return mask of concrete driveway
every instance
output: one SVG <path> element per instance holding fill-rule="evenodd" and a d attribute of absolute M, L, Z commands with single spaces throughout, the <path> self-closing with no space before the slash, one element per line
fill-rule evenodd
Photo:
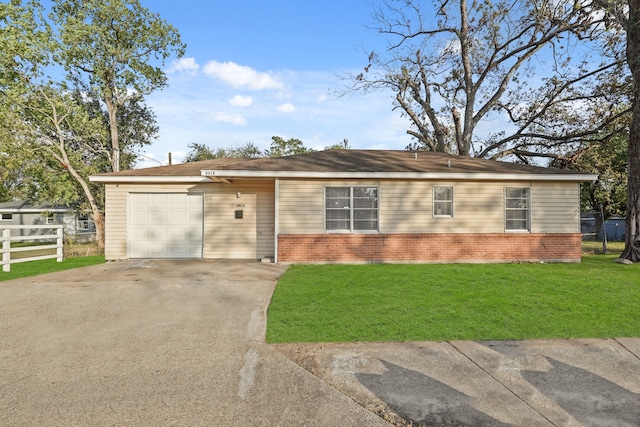
<path fill-rule="evenodd" d="M 266 312 L 276 281 L 286 266 L 250 262 L 190 261 L 123 261 L 24 279 L 0 282 L 0 426 L 142 425 L 234 426 L 315 425 L 389 425 L 385 421 L 286 358 L 283 354 L 264 344 Z"/>

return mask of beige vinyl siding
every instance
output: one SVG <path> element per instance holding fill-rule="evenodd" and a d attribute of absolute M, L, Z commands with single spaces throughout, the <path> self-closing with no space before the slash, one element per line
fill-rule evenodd
<path fill-rule="evenodd" d="M 122 259 L 126 258 L 127 246 L 126 236 L 127 232 L 127 192 L 121 190 L 121 186 L 107 184 L 105 188 L 105 256 L 106 260 Z"/>
<path fill-rule="evenodd" d="M 386 181 L 381 192 L 385 195 L 381 202 L 381 233 L 492 233 L 504 231 L 503 194 L 504 183 L 491 182 L 411 181 Z M 453 217 L 433 217 L 433 190 L 433 186 L 453 186 Z"/>
<path fill-rule="evenodd" d="M 275 251 L 274 244 L 274 181 L 239 181 L 218 188 L 216 192 L 205 193 L 205 237 L 204 258 L 232 258 L 255 259 L 274 255 Z M 236 219 L 234 215 L 236 210 L 243 210 L 243 219 Z M 237 192 L 243 193 L 237 198 Z"/>
<path fill-rule="evenodd" d="M 504 191 L 506 187 L 531 187 L 531 214 L 532 232 L 575 233 L 579 226 L 579 185 L 575 183 L 549 183 L 478 181 L 420 181 L 384 180 L 280 180 L 279 220 L 279 233 L 284 234 L 313 234 L 324 233 L 324 188 L 328 186 L 377 186 L 379 190 L 379 232 L 385 234 L 408 233 L 505 233 Z M 454 217 L 433 217 L 433 186 L 452 186 L 454 190 Z"/>
<path fill-rule="evenodd" d="M 548 182 L 532 183 L 531 196 L 531 231 L 535 233 L 580 233 L 580 183 Z"/>
<path fill-rule="evenodd" d="M 239 180 L 230 184 L 214 183 L 190 184 L 106 184 L 106 200 L 105 255 L 108 260 L 127 258 L 127 205 L 129 193 L 172 192 L 204 192 L 205 215 L 204 226 L 204 258 L 258 258 L 274 255 L 274 181 L 259 181 Z M 244 209 L 244 217 L 241 221 L 234 218 L 235 209 Z M 239 199 L 235 196 L 239 190 L 242 194 Z M 244 207 L 236 206 L 245 203 Z"/>

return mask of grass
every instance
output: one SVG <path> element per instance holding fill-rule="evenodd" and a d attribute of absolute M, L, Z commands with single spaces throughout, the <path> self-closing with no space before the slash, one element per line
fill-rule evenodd
<path fill-rule="evenodd" d="M 603 254 L 603 245 L 602 241 L 583 241 L 582 246 L 583 254 Z M 607 253 L 613 255 L 618 255 L 622 253 L 624 249 L 624 242 L 616 241 L 607 242 L 606 249 L 607 247 Z"/>
<path fill-rule="evenodd" d="M 423 265 L 294 265 L 280 278 L 268 312 L 267 341 L 272 343 L 291 342 L 353 342 L 477 340 L 637 337 L 640 333 L 640 263 L 628 266 L 613 263 L 614 255 L 593 255 L 584 257 L 581 264 L 455 264 Z"/>
<path fill-rule="evenodd" d="M 33 261 L 15 264 L 11 264 L 11 272 L 2 272 L 0 268 L 0 281 L 22 278 L 32 276 L 77 268 L 104 263 L 106 258 L 102 255 L 67 258 L 59 263 L 54 259 L 50 259 L 38 261 Z"/>

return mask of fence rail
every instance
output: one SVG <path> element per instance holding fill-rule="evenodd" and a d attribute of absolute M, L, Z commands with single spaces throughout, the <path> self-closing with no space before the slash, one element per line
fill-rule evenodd
<path fill-rule="evenodd" d="M 0 225 L 2 248 L 0 252 L 2 256 L 0 263 L 3 272 L 10 272 L 10 264 L 32 261 L 50 259 L 56 258 L 58 263 L 63 261 L 63 225 L 10 225 L 2 226 Z M 47 250 L 50 249 L 57 249 L 55 254 L 35 256 L 15 259 L 11 259 L 11 253 L 39 250 Z M 15 242 L 34 241 L 35 240 L 55 240 L 56 244 L 46 245 L 30 246 L 11 248 L 11 242 Z M 11 236 L 11 230 L 33 230 L 35 229 L 39 230 L 46 229 L 54 230 L 50 233 L 37 235 L 29 235 Z"/>

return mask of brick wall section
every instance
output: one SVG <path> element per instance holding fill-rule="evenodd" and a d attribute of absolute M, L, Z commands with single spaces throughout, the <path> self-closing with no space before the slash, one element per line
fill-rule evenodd
<path fill-rule="evenodd" d="M 342 234 L 278 235 L 278 262 L 352 262 L 356 263 L 399 262 L 505 262 L 514 261 L 579 262 L 582 254 L 581 243 L 581 234 L 550 234 L 544 233 L 528 234 L 510 234 L 490 233 L 486 234 L 445 233 L 441 234 Z"/>

